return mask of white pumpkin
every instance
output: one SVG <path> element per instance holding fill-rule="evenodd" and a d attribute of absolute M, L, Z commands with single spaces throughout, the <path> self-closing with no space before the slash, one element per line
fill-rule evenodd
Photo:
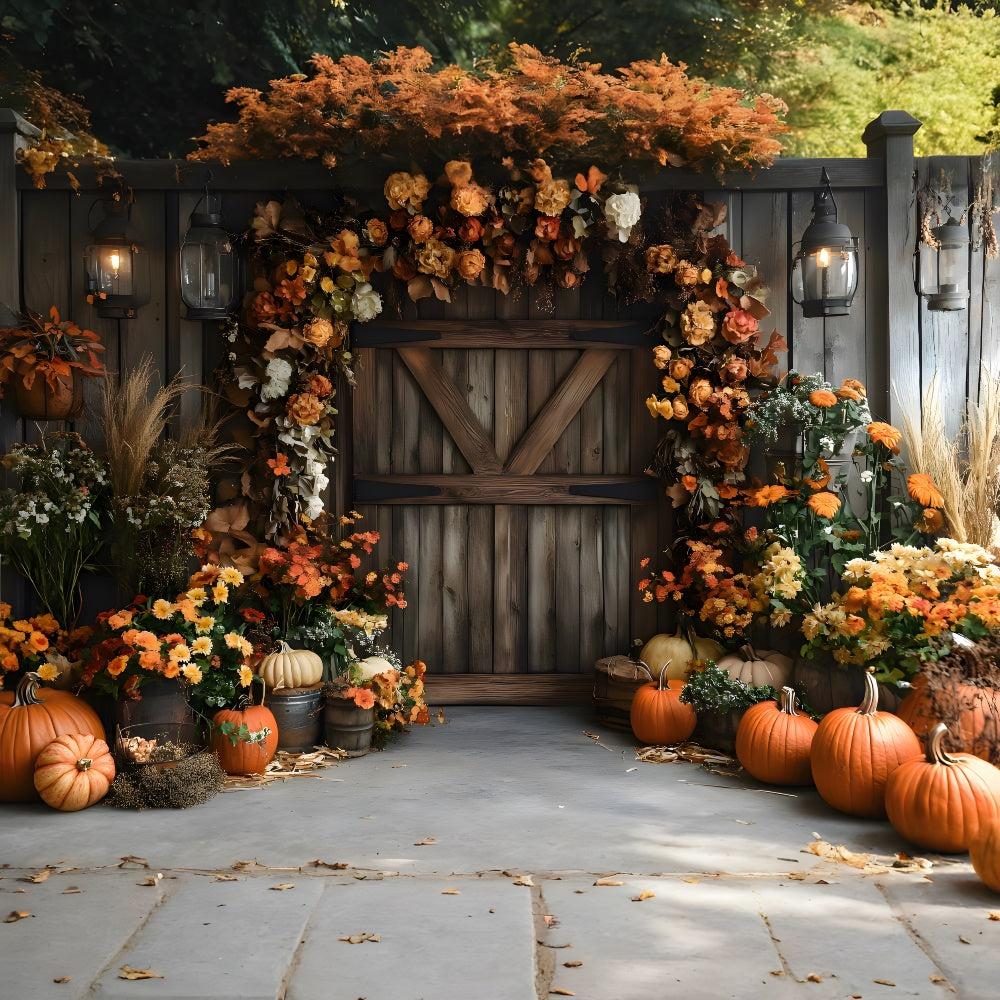
<path fill-rule="evenodd" d="M 367 681 L 380 674 L 398 669 L 391 662 L 379 656 L 371 656 L 356 662 L 352 666 L 352 673 L 356 673 L 361 681 Z"/>
<path fill-rule="evenodd" d="M 666 674 L 667 679 L 686 680 L 692 661 L 697 660 L 716 660 L 723 652 L 722 647 L 713 640 L 691 634 L 692 644 L 679 628 L 675 635 L 659 634 L 652 637 L 642 648 L 639 659 L 649 666 L 653 676 L 657 676 L 665 664 L 669 663 Z"/>
<path fill-rule="evenodd" d="M 313 651 L 302 649 L 293 649 L 282 640 L 277 651 L 264 657 L 255 671 L 270 690 L 310 687 L 317 685 L 322 681 L 324 665 L 322 658 Z"/>
<path fill-rule="evenodd" d="M 771 650 L 756 651 L 749 645 L 744 645 L 738 652 L 725 655 L 717 661 L 717 666 L 727 672 L 732 679 L 741 681 L 749 686 L 756 687 L 768 685 L 779 691 L 786 685 L 791 683 L 793 660 L 785 654 Z"/>

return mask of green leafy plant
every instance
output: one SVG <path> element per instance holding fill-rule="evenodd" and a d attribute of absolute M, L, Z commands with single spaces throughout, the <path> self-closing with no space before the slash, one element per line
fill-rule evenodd
<path fill-rule="evenodd" d="M 778 699 L 777 691 L 771 686 L 752 687 L 741 681 L 732 679 L 727 672 L 718 667 L 714 661 L 708 661 L 703 669 L 692 671 L 680 696 L 681 701 L 691 705 L 699 714 L 708 713 L 726 714 L 732 711 L 744 710 L 759 702 Z"/>

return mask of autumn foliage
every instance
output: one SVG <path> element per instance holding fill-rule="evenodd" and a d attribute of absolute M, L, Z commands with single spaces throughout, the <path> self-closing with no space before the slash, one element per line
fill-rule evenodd
<path fill-rule="evenodd" d="M 275 158 L 319 159 L 330 169 L 345 158 L 405 152 L 418 157 L 441 145 L 450 159 L 458 156 L 490 158 L 543 156 L 556 165 L 583 160 L 617 165 L 625 160 L 719 171 L 769 166 L 782 147 L 775 136 L 787 130 L 780 119 L 786 105 L 769 95 L 752 97 L 737 89 L 713 86 L 687 77 L 683 67 L 664 58 L 635 62 L 613 73 L 603 73 L 599 64 L 560 61 L 526 45 L 510 44 L 502 59 L 481 63 L 472 71 L 452 65 L 434 71 L 430 54 L 422 48 L 399 48 L 370 63 L 358 56 L 313 57 L 314 75 L 295 74 L 272 82 L 267 92 L 249 88 L 232 88 L 226 98 L 240 108 L 237 122 L 210 124 L 193 159 L 223 161 Z"/>

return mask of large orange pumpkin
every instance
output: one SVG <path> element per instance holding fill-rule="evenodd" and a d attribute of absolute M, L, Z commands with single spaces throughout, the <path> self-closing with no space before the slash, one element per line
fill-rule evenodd
<path fill-rule="evenodd" d="M 770 701 L 761 702 L 748 708 L 740 722 L 736 737 L 736 754 L 742 766 L 754 777 L 763 782 L 784 785 L 806 785 L 812 783 L 810 756 L 811 746 L 818 724 L 808 716 L 796 714 L 796 695 L 791 687 L 785 686 L 781 690 L 778 702 Z"/>
<path fill-rule="evenodd" d="M 28 673 L 20 680 L 12 706 L 0 704 L 0 801 L 33 801 L 39 798 L 33 780 L 35 761 L 40 751 L 62 734 L 89 734 L 103 740 L 106 733 L 96 712 L 81 699 L 66 691 L 51 689 L 39 689 L 40 678 L 37 673 Z"/>
<path fill-rule="evenodd" d="M 115 776 L 114 760 L 106 743 L 92 734 L 62 734 L 42 750 L 36 759 L 33 777 L 34 786 L 45 803 L 61 811 L 76 811 L 93 805 L 106 795 Z"/>
<path fill-rule="evenodd" d="M 968 849 L 971 863 L 976 873 L 985 884 L 996 892 L 1000 892 L 1000 820 L 989 820 L 980 825 L 978 833 L 970 838 Z"/>
<path fill-rule="evenodd" d="M 858 708 L 839 708 L 828 713 L 819 724 L 811 745 L 811 769 L 817 789 L 824 800 L 838 810 L 855 815 L 876 818 L 885 818 L 885 787 L 889 776 L 902 762 L 921 755 L 920 743 L 912 729 L 893 714 L 878 711 L 878 686 L 873 674 L 865 673 L 865 696 Z"/>
<path fill-rule="evenodd" d="M 897 710 L 898 716 L 910 725 L 921 740 L 925 738 L 937 723 L 944 721 L 952 724 L 944 741 L 945 749 L 972 754 L 985 760 L 990 760 L 992 747 L 996 744 L 1000 722 L 1000 693 L 993 687 L 983 687 L 960 681 L 950 684 L 946 702 L 955 709 L 956 719 L 941 719 L 935 707 L 933 694 L 929 689 L 926 675 L 919 674 L 912 680 L 912 690 L 901 702 Z"/>
<path fill-rule="evenodd" d="M 1000 819 L 1000 770 L 977 757 L 963 754 L 949 755 L 944 751 L 943 740 L 947 727 L 939 722 L 928 735 L 925 756 L 905 761 L 889 776 L 886 786 L 885 804 L 888 817 L 894 828 L 909 841 L 921 847 L 946 853 L 955 853 L 967 850 L 971 841 L 977 838 L 989 822 Z"/>
<path fill-rule="evenodd" d="M 213 717 L 210 745 L 217 754 L 223 769 L 230 775 L 245 775 L 262 773 L 275 755 L 278 741 L 278 727 L 273 713 L 263 705 L 249 705 L 241 708 L 220 710 Z"/>
<path fill-rule="evenodd" d="M 691 736 L 697 722 L 697 714 L 691 705 L 680 701 L 680 696 L 686 683 L 679 680 L 667 680 L 667 670 L 670 660 L 661 667 L 658 682 L 651 681 L 639 687 L 633 695 L 630 712 L 630 721 L 633 733 L 642 743 L 650 745 L 664 745 L 680 742 Z"/>

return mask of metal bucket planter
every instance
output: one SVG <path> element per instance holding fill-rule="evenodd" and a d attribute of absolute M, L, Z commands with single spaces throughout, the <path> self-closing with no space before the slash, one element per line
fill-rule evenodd
<path fill-rule="evenodd" d="M 277 722 L 278 740 L 278 749 L 293 752 L 307 752 L 323 742 L 324 719 L 322 687 L 318 687 L 271 690 L 268 697 L 268 705 Z"/>
<path fill-rule="evenodd" d="M 374 708 L 363 709 L 358 707 L 352 699 L 337 697 L 327 697 L 324 713 L 324 735 L 326 745 L 332 749 L 344 750 L 348 757 L 355 757 L 367 754 L 371 747 L 374 728 Z"/>

